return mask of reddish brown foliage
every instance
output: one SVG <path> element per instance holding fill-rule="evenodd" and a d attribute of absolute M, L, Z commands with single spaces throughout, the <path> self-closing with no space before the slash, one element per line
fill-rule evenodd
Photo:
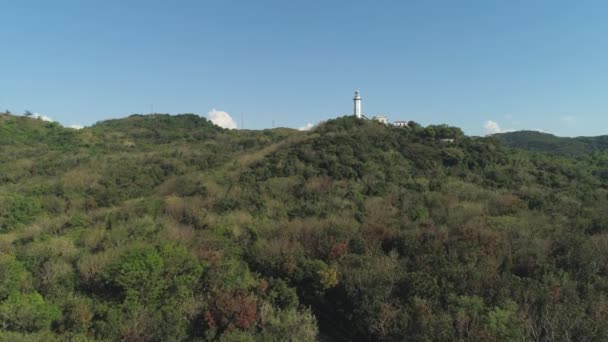
<path fill-rule="evenodd" d="M 252 295 L 236 292 L 230 293 L 222 293 L 217 295 L 214 299 L 212 304 L 212 308 L 205 313 L 205 320 L 211 329 L 217 327 L 223 330 L 231 330 L 235 328 L 246 329 L 250 328 L 257 321 L 257 299 Z"/>
<path fill-rule="evenodd" d="M 395 232 L 387 226 L 379 224 L 370 223 L 363 225 L 362 230 L 362 236 L 365 240 L 370 241 L 374 241 L 383 242 L 388 241 L 394 238 Z"/>
<path fill-rule="evenodd" d="M 347 242 L 343 242 L 335 244 L 331 247 L 331 248 L 329 252 L 329 259 L 332 260 L 338 259 L 346 253 L 348 247 Z"/>
<path fill-rule="evenodd" d="M 205 321 L 209 327 L 209 328 L 214 329 L 217 327 L 217 324 L 213 316 L 209 310 L 207 310 L 204 315 L 204 319 Z"/>

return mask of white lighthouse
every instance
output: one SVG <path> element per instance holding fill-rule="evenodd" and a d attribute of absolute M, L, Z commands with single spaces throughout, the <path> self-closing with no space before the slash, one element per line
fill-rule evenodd
<path fill-rule="evenodd" d="M 357 118 L 361 118 L 362 117 L 361 104 L 361 97 L 358 90 L 357 90 L 353 99 L 354 103 L 354 114 Z"/>

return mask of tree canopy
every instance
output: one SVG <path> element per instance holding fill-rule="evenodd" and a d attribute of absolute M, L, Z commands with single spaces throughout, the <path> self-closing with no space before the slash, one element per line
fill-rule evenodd
<path fill-rule="evenodd" d="M 580 157 L 508 149 L 499 139 L 466 137 L 459 128 L 440 125 L 395 128 L 349 116 L 328 121 L 308 132 L 285 129 L 253 131 L 225 130 L 196 115 L 134 115 L 75 130 L 31 118 L 0 114 L 0 340 L 22 341 L 109 340 L 148 341 L 185 340 L 259 341 L 313 341 L 323 336 L 332 340 L 395 341 L 474 341 L 565 340 L 596 341 L 608 339 L 608 175 L 608 153 L 601 148 Z M 454 139 L 449 145 L 440 139 Z"/>

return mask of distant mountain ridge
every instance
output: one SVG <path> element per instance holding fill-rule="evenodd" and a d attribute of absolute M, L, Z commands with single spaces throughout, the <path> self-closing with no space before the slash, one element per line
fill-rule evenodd
<path fill-rule="evenodd" d="M 592 137 L 559 137 L 552 134 L 544 133 L 536 131 L 514 131 L 516 132 L 501 133 L 492 135 L 508 147 L 522 149 L 534 152 L 540 152 L 572 157 L 577 157 L 591 154 L 608 148 L 608 135 Z"/>

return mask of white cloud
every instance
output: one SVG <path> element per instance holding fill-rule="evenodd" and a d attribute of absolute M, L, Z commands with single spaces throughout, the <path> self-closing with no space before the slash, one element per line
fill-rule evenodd
<path fill-rule="evenodd" d="M 486 135 L 490 135 L 498 133 L 501 133 L 502 131 L 498 123 L 494 121 L 490 120 L 489 120 L 485 122 L 484 127 L 484 131 Z"/>
<path fill-rule="evenodd" d="M 298 128 L 298 130 L 303 131 L 308 131 L 312 129 L 312 128 L 316 126 L 311 123 L 307 123 L 307 124 L 303 126 Z"/>
<path fill-rule="evenodd" d="M 70 125 L 69 128 L 76 129 L 78 130 L 84 128 L 84 126 L 76 124 L 72 124 L 74 125 Z"/>
<path fill-rule="evenodd" d="M 211 122 L 218 126 L 223 127 L 221 128 L 235 129 L 237 128 L 237 124 L 227 112 L 213 109 L 207 113 L 207 116 Z"/>
<path fill-rule="evenodd" d="M 53 122 L 54 120 L 47 116 L 39 114 L 40 113 L 33 113 L 33 117 L 38 119 L 38 118 L 44 121 L 49 122 Z"/>
<path fill-rule="evenodd" d="M 487 120 L 489 121 L 486 121 L 483 127 L 484 127 L 484 131 L 485 135 L 490 135 L 500 133 L 514 132 L 514 129 L 505 129 L 501 128 L 499 124 L 496 122 L 492 120 Z"/>

